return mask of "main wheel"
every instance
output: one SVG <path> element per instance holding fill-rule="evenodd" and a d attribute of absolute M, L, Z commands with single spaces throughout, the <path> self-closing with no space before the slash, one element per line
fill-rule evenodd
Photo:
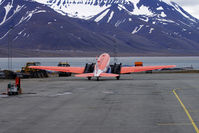
<path fill-rule="evenodd" d="M 117 76 L 116 79 L 119 80 L 120 78 L 120 76 Z"/>
<path fill-rule="evenodd" d="M 88 80 L 91 80 L 91 77 L 88 77 Z"/>
<path fill-rule="evenodd" d="M 99 81 L 99 77 L 97 77 L 97 81 Z"/>

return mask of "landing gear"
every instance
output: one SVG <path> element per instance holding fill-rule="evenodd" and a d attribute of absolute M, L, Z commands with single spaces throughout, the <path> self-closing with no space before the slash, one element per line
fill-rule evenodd
<path fill-rule="evenodd" d="M 114 63 L 114 65 L 111 65 L 111 73 L 120 75 L 122 64 L 121 63 L 119 64 Z M 120 76 L 117 76 L 116 79 L 119 80 L 120 78 Z"/>
<path fill-rule="evenodd" d="M 88 80 L 91 80 L 91 77 L 88 77 Z"/>
<path fill-rule="evenodd" d="M 99 77 L 97 77 L 97 81 L 99 81 Z"/>
<path fill-rule="evenodd" d="M 93 73 L 94 71 L 95 63 L 89 64 L 87 63 L 84 70 L 84 73 Z"/>
<path fill-rule="evenodd" d="M 120 78 L 120 76 L 117 76 L 116 79 L 119 80 Z"/>

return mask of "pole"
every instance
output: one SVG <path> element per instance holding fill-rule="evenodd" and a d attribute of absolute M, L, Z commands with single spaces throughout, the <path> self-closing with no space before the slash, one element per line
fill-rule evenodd
<path fill-rule="evenodd" d="M 10 27 L 8 34 L 8 70 L 12 70 L 12 43 L 11 36 L 10 32 L 14 29 L 14 27 Z"/>
<path fill-rule="evenodd" d="M 8 70 L 10 70 L 10 33 L 8 33 Z M 10 31 L 9 30 L 9 32 L 10 32 Z"/>

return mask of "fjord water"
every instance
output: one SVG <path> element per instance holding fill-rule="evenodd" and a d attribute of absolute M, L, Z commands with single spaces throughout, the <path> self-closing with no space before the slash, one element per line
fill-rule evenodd
<path fill-rule="evenodd" d="M 112 64 L 116 61 L 117 63 L 121 63 L 124 65 L 134 65 L 134 62 L 140 61 L 144 63 L 143 64 L 144 66 L 161 65 L 177 65 L 177 67 L 191 67 L 191 66 L 195 69 L 199 69 L 199 56 L 190 56 L 186 57 L 123 57 L 111 58 L 111 60 L 110 64 Z M 65 57 L 67 58 L 62 57 L 59 57 L 55 58 L 12 58 L 12 70 L 20 70 L 22 66 L 25 66 L 26 62 L 41 62 L 41 65 L 46 66 L 57 66 L 58 62 L 67 62 L 72 66 L 85 66 L 86 63 L 95 63 L 96 61 L 96 57 Z M 0 58 L 0 69 L 5 70 L 3 69 L 8 69 L 8 59 L 6 58 Z"/>

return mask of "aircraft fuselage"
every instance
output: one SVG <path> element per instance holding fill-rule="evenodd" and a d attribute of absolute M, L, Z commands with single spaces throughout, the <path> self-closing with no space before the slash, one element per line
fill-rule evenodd
<path fill-rule="evenodd" d="M 97 60 L 97 62 L 95 66 L 94 72 L 94 76 L 97 77 L 99 77 L 101 73 L 105 73 L 107 70 L 109 66 L 110 61 L 110 57 L 109 54 L 105 53 L 104 53 L 102 54 L 101 54 Z"/>

